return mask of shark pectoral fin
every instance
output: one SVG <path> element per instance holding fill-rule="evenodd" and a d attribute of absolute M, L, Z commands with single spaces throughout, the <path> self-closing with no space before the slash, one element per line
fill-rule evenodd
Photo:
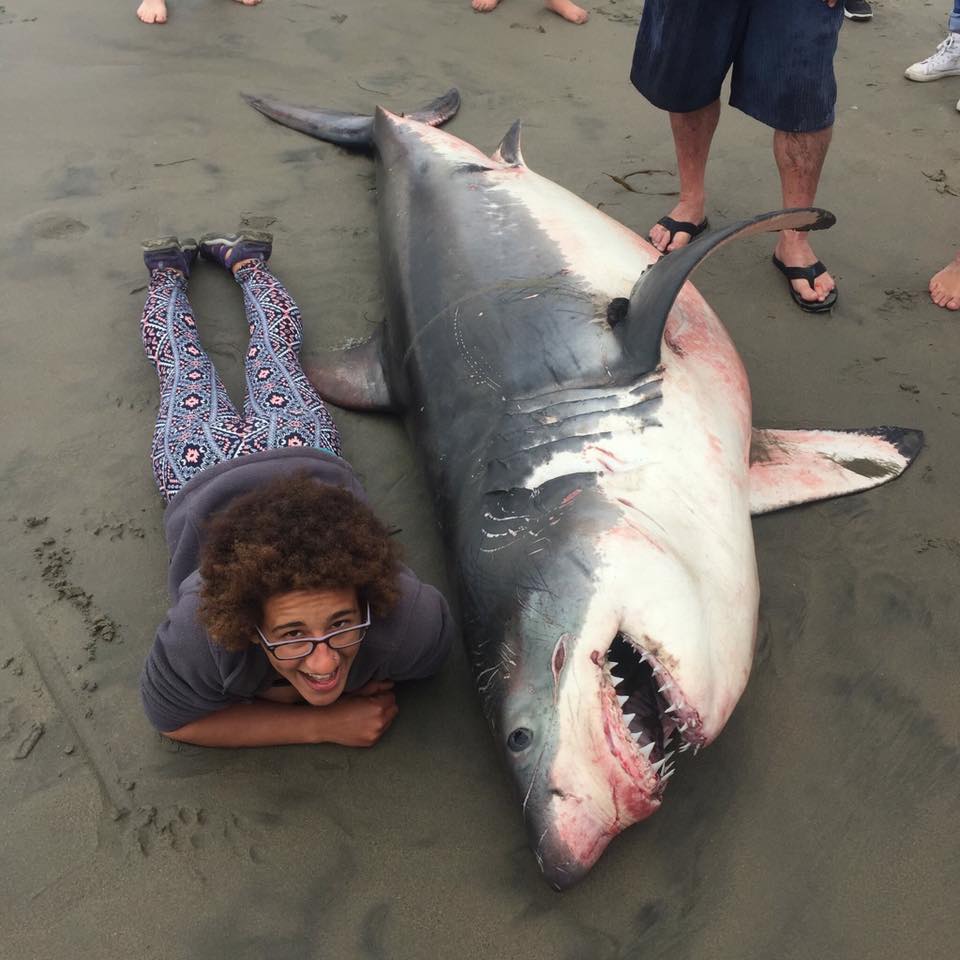
<path fill-rule="evenodd" d="M 344 408 L 368 411 L 395 412 L 398 408 L 391 395 L 384 372 L 381 347 L 382 334 L 379 330 L 370 340 L 344 350 L 325 352 L 319 361 L 311 364 L 306 369 L 306 374 L 324 400 Z"/>
<path fill-rule="evenodd" d="M 752 514 L 761 514 L 796 505 L 862 491 L 896 478 L 914 461 L 923 444 L 923 434 L 916 430 L 893 427 L 878 427 L 856 430 L 753 430 L 750 455 L 750 510 Z"/>
<path fill-rule="evenodd" d="M 623 321 L 616 324 L 614 330 L 625 352 L 639 373 L 654 370 L 659 363 L 663 332 L 672 306 L 684 283 L 699 264 L 718 248 L 733 239 L 739 239 L 763 232 L 789 229 L 806 231 L 824 229 L 833 225 L 835 218 L 831 213 L 817 208 L 806 208 L 766 213 L 724 228 L 707 232 L 685 246 L 671 252 L 654 263 L 644 272 L 633 287 Z"/>
<path fill-rule="evenodd" d="M 510 166 L 526 166 L 521 151 L 521 121 L 517 120 L 512 125 L 496 150 L 492 155 L 492 159 Z"/>

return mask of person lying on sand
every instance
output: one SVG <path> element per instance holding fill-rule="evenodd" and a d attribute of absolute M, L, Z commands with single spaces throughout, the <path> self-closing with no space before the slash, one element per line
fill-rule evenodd
<path fill-rule="evenodd" d="M 232 747 L 331 742 L 349 746 L 373 746 L 398 715 L 392 683 L 435 674 L 448 654 L 454 627 L 444 597 L 401 564 L 391 534 L 367 506 L 363 489 L 341 452 L 338 429 L 298 362 L 302 331 L 298 306 L 266 265 L 273 246 L 270 234 L 249 232 L 193 241 L 167 237 L 143 245 L 150 281 L 141 327 L 143 345 L 159 376 L 161 400 L 152 448 L 153 474 L 167 506 L 163 522 L 170 555 L 168 578 L 171 607 L 154 640 L 140 678 L 141 699 L 152 726 L 171 739 L 205 746 Z M 235 409 L 199 339 L 185 287 L 197 252 L 230 270 L 243 291 L 250 336 L 245 362 L 247 395 L 242 413 Z"/>
<path fill-rule="evenodd" d="M 549 10 L 556 13 L 563 18 L 575 24 L 584 24 L 590 16 L 588 12 L 574 3 L 570 0 L 544 0 L 544 6 Z M 494 10 L 499 4 L 501 0 L 472 0 L 471 4 L 474 10 L 485 13 Z"/>
<path fill-rule="evenodd" d="M 166 4 L 166 0 L 142 0 L 137 10 L 137 17 L 146 23 L 165 23 L 168 17 L 168 13 Z M 244 5 L 251 6 L 259 4 L 262 0 L 235 0 Z"/>
<path fill-rule="evenodd" d="M 960 310 L 960 252 L 958 252 L 950 263 L 934 275 L 930 280 L 929 287 L 931 298 L 935 304 L 953 311 Z"/>

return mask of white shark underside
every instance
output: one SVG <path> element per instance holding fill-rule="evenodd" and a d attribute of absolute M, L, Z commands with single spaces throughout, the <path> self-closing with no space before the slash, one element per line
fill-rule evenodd
<path fill-rule="evenodd" d="M 514 776 L 534 852 L 549 882 L 563 889 L 584 874 L 616 834 L 659 807 L 674 749 L 700 748 L 718 736 L 744 689 L 752 661 L 758 605 L 758 585 L 750 515 L 865 489 L 900 475 L 921 447 L 920 434 L 895 428 L 851 431 L 752 431 L 749 385 L 739 357 L 721 322 L 686 278 L 702 259 L 726 240 L 765 230 L 828 227 L 833 218 L 821 211 L 780 211 L 715 232 L 664 259 L 642 238 L 524 165 L 516 124 L 492 158 L 431 125 L 452 116 L 458 102 L 453 91 L 412 118 L 380 110 L 370 119 L 250 100 L 262 113 L 327 140 L 375 149 L 388 322 L 374 342 L 328 360 L 311 374 L 325 397 L 344 406 L 402 410 L 423 454 L 461 584 L 463 628 L 485 711 Z"/>

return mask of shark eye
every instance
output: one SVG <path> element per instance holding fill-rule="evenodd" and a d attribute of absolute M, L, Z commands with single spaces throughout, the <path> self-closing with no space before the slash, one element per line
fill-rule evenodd
<path fill-rule="evenodd" d="M 526 749 L 532 741 L 533 737 L 532 731 L 527 728 L 520 727 L 512 731 L 507 738 L 507 744 L 510 750 L 514 752 L 520 752 Z"/>

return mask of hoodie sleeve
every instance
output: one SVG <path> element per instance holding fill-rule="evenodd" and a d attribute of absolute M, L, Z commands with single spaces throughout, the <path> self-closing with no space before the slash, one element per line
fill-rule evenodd
<path fill-rule="evenodd" d="M 237 697 L 228 695 L 224 689 L 222 666 L 215 657 L 205 631 L 197 619 L 198 595 L 188 591 L 168 613 L 167 619 L 160 625 L 140 677 L 141 699 L 148 719 L 158 731 L 165 733 L 175 730 L 238 701 Z"/>
<path fill-rule="evenodd" d="M 398 681 L 428 677 L 439 671 L 448 656 L 456 630 L 447 602 L 438 590 L 412 576 L 404 583 L 401 603 L 404 608 L 399 640 L 383 673 L 389 678 Z"/>

